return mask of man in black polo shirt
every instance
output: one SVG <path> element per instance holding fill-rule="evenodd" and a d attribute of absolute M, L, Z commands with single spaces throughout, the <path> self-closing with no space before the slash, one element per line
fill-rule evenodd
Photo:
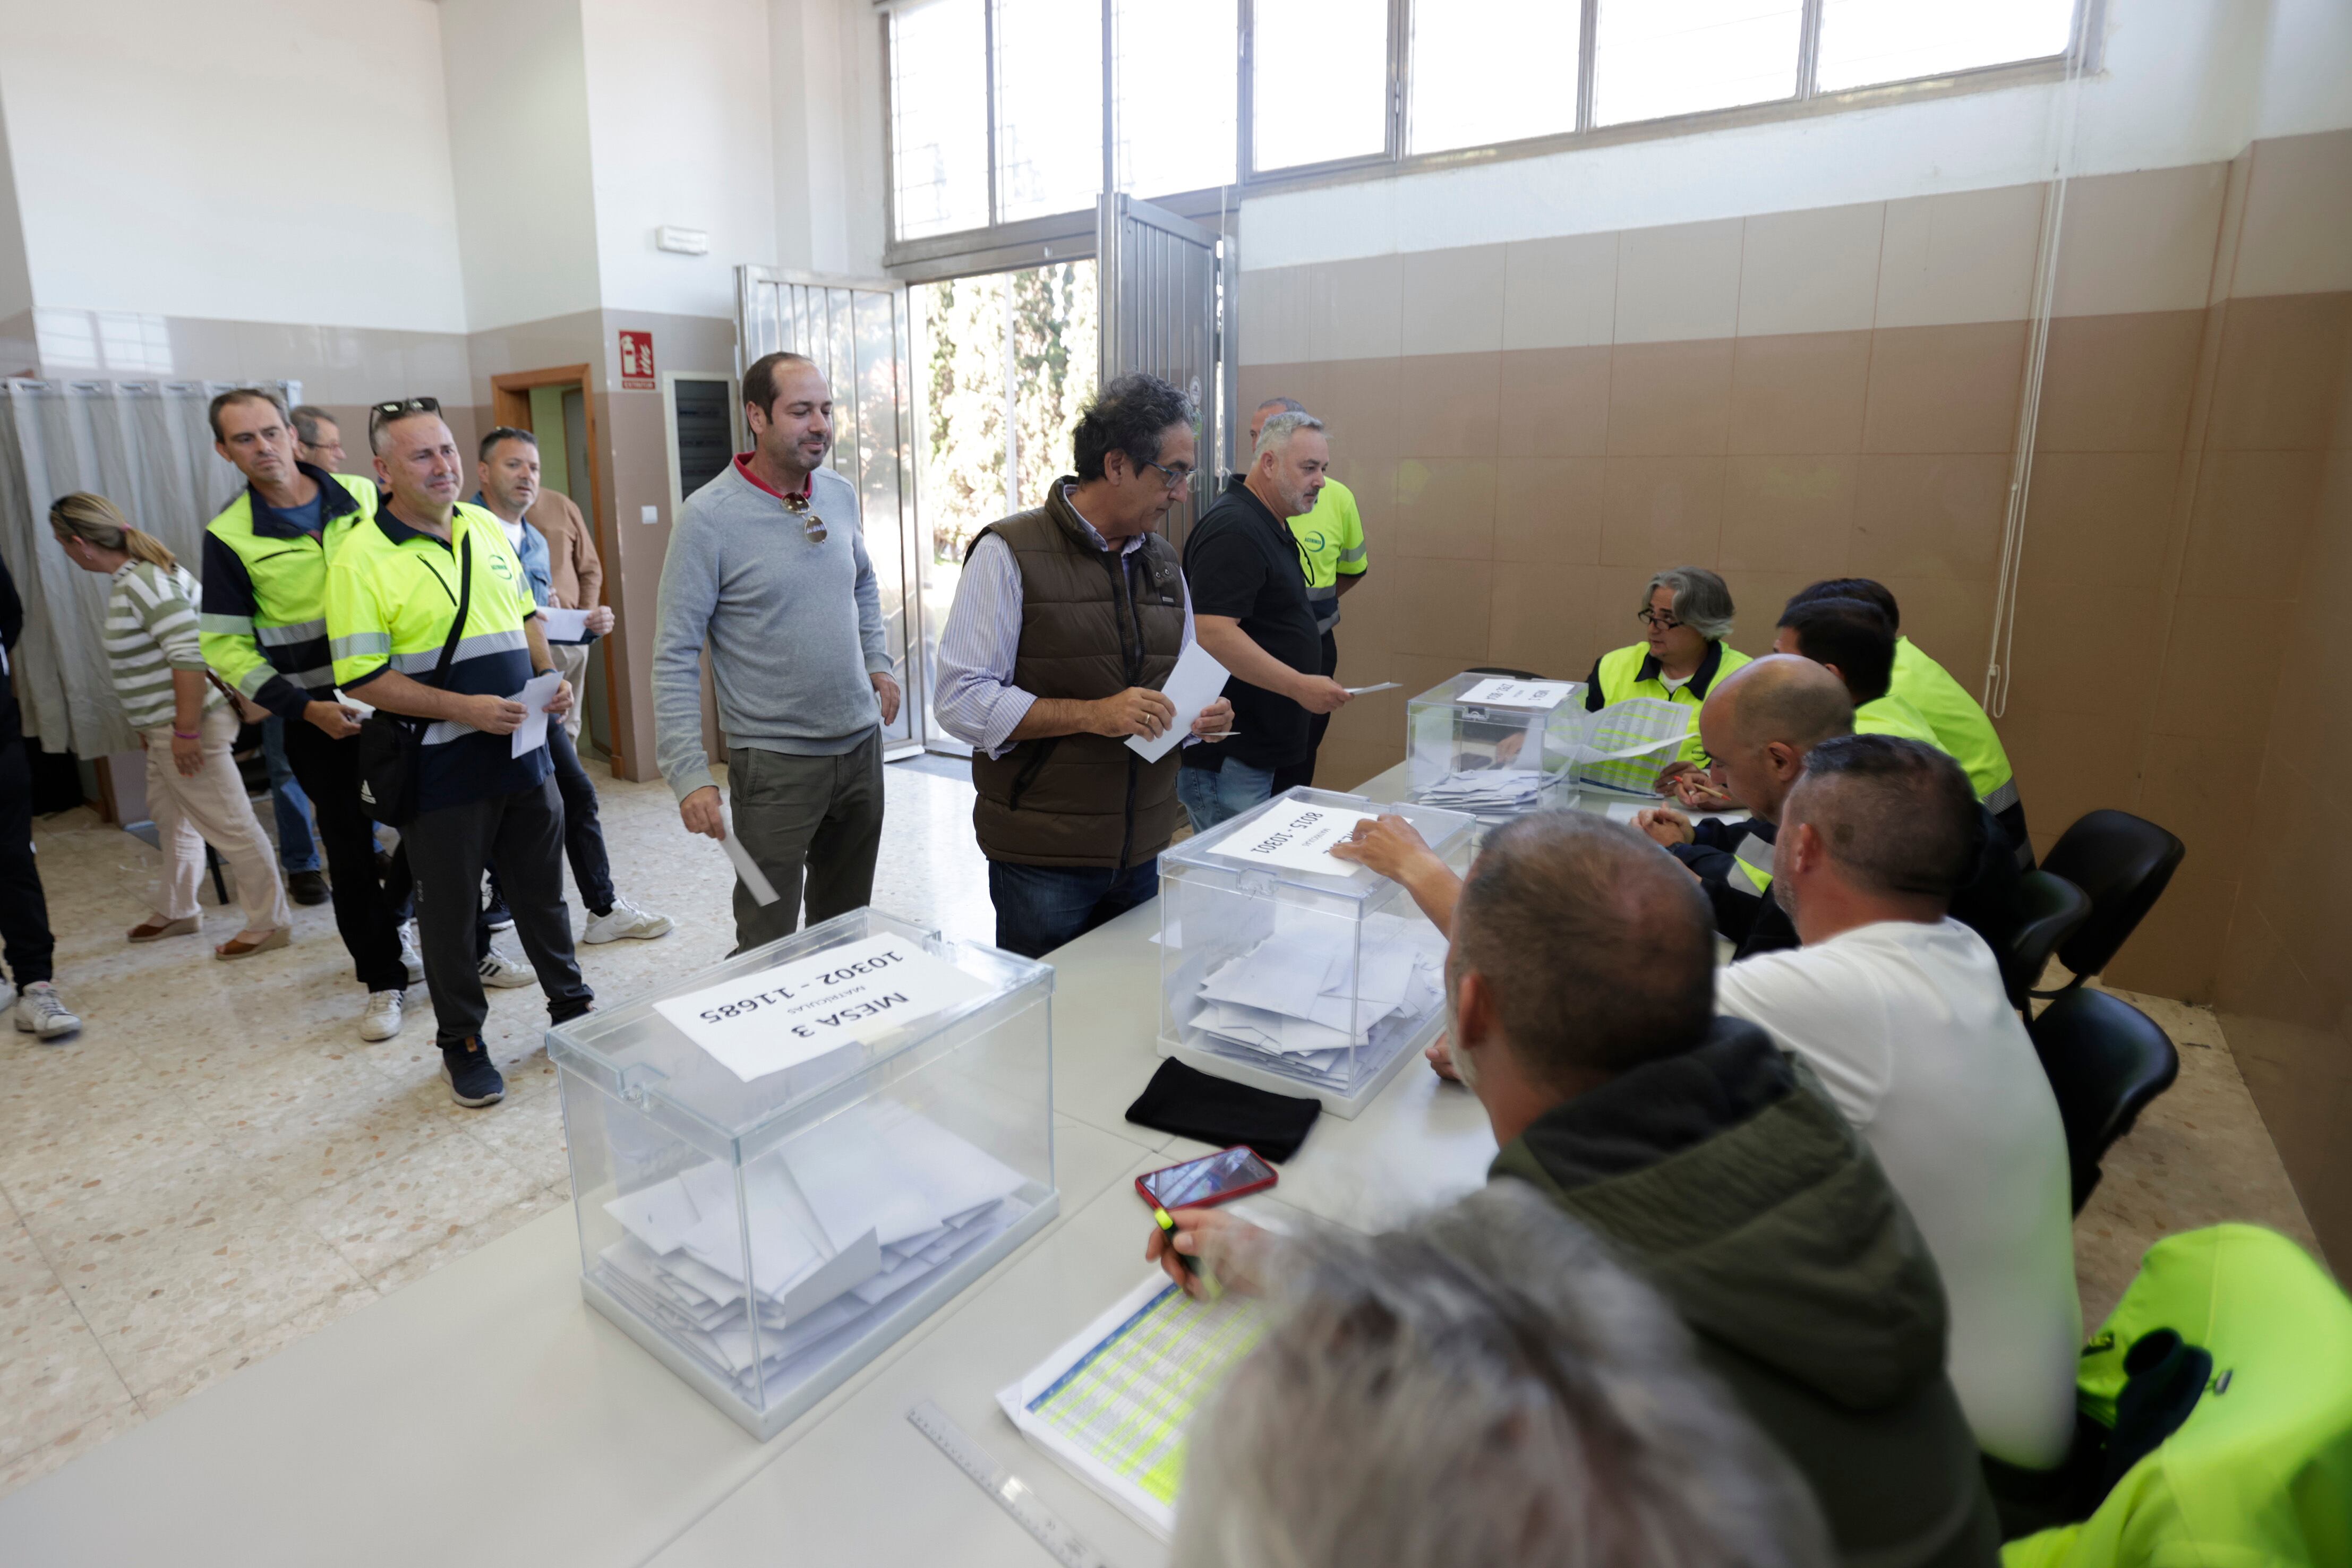
<path fill-rule="evenodd" d="M 1314 753 L 1309 716 L 1329 713 L 1349 700 L 1345 688 L 1321 672 L 1322 648 L 1300 550 L 1287 520 L 1313 509 L 1330 460 L 1321 421 L 1303 413 L 1283 413 L 1264 423 L 1249 472 L 1231 477 L 1225 495 L 1202 516 L 1185 544 L 1184 572 L 1192 591 L 1199 642 L 1232 675 L 1224 693 L 1233 704 L 1234 738 L 1220 745 L 1196 745 L 1184 753 L 1178 792 L 1196 831 L 1202 831 L 1291 787 L 1311 781 Z"/>

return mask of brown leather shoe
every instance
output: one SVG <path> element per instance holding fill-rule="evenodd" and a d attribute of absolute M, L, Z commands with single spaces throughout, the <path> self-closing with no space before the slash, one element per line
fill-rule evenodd
<path fill-rule="evenodd" d="M 198 918 L 191 917 L 175 920 L 167 920 L 152 915 L 148 920 L 131 929 L 127 935 L 131 943 L 150 942 L 171 936 L 194 934 L 201 928 Z"/>
<path fill-rule="evenodd" d="M 257 938 L 250 938 L 245 934 L 215 947 L 215 957 L 224 960 L 241 959 L 261 952 L 286 947 L 290 943 L 290 933 L 287 927 L 275 928 Z"/>

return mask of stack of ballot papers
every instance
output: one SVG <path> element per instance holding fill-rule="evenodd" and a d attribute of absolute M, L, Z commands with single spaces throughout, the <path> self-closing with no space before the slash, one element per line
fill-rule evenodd
<path fill-rule="evenodd" d="M 600 1253 L 600 1279 L 614 1295 L 727 1372 L 747 1394 L 763 1379 L 789 1381 L 896 1310 L 901 1293 L 1015 1223 L 1032 1207 L 1017 1195 L 1026 1178 L 973 1145 L 899 1104 L 885 1101 L 856 1106 L 744 1166 L 741 1175 L 748 1217 L 739 1216 L 730 1166 L 709 1161 L 604 1204 L 626 1234 Z"/>
<path fill-rule="evenodd" d="M 1413 798 L 1419 803 L 1487 816 L 1521 814 L 1539 808 L 1547 787 L 1559 781 L 1540 769 L 1489 768 L 1450 772 L 1433 783 L 1416 791 Z"/>
<path fill-rule="evenodd" d="M 1375 1028 L 1392 1016 L 1417 1021 L 1442 998 L 1442 952 L 1433 947 L 1434 928 L 1396 916 L 1374 915 L 1362 926 L 1360 956 L 1346 932 L 1336 928 L 1277 931 L 1248 951 L 1208 971 L 1201 986 L 1192 1026 L 1220 1041 L 1281 1061 L 1284 1071 L 1338 1085 L 1346 1081 L 1351 1050 L 1367 1045 Z"/>

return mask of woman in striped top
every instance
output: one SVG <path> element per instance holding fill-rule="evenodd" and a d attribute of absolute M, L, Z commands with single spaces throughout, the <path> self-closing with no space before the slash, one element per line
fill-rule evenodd
<path fill-rule="evenodd" d="M 134 944 L 199 931 L 197 895 L 207 839 L 219 849 L 234 871 L 246 928 L 214 951 L 220 959 L 240 958 L 289 944 L 290 915 L 277 865 L 231 754 L 240 716 L 209 677 L 198 643 L 199 585 L 160 541 L 132 526 L 110 499 L 79 492 L 57 500 L 49 513 L 53 532 L 76 566 L 111 578 L 105 640 L 114 690 L 146 753 L 148 798 L 163 861 L 149 898 L 155 914 L 127 934 Z"/>

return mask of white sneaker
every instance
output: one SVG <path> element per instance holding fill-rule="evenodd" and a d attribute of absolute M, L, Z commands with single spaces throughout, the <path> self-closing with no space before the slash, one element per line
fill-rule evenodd
<path fill-rule="evenodd" d="M 81 1019 L 68 1009 L 50 982 L 37 982 L 21 988 L 14 1010 L 14 1024 L 16 1031 L 32 1034 L 46 1042 L 79 1030 Z"/>
<path fill-rule="evenodd" d="M 493 945 L 478 967 L 484 985 L 504 988 L 514 988 L 532 986 L 538 984 L 538 977 L 531 967 L 509 956 Z"/>
<path fill-rule="evenodd" d="M 392 1039 L 401 1031 L 404 1019 L 404 997 L 403 991 L 387 989 L 369 992 L 366 1009 L 359 1026 L 360 1036 L 363 1040 L 377 1041 Z"/>
<path fill-rule="evenodd" d="M 635 906 L 627 899 L 616 896 L 607 913 L 602 915 L 590 915 L 582 938 L 585 944 L 598 945 L 624 938 L 654 939 L 668 935 L 675 926 L 669 916 Z"/>
<path fill-rule="evenodd" d="M 400 954 L 411 985 L 422 983 L 425 977 L 415 922 L 412 919 L 399 927 Z"/>

